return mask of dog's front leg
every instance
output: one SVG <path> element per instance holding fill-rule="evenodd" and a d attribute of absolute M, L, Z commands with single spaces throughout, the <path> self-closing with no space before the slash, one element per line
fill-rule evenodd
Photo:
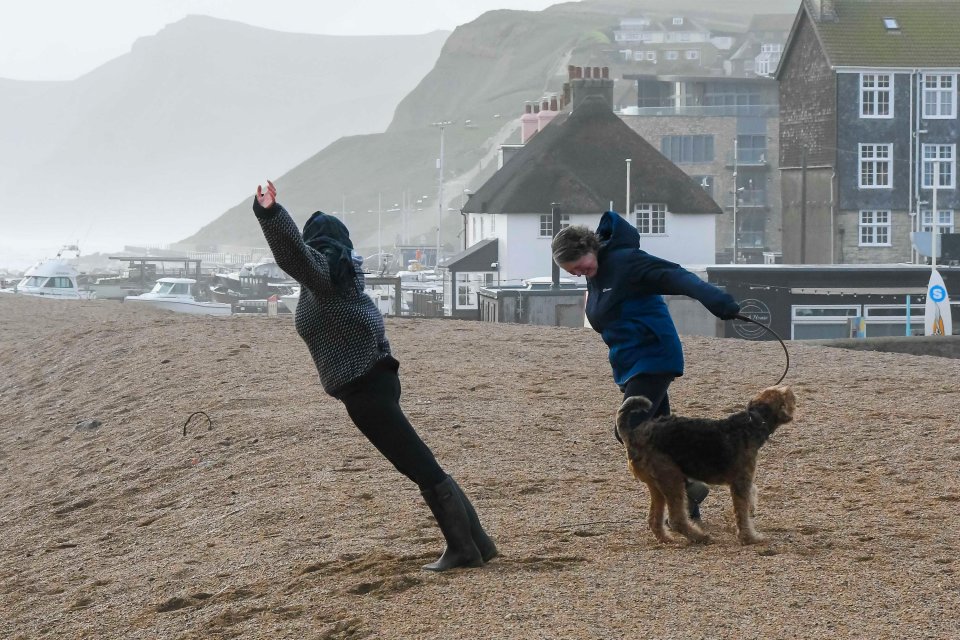
<path fill-rule="evenodd" d="M 738 540 L 745 545 L 763 542 L 767 539 L 755 531 L 753 524 L 753 510 L 755 506 L 755 489 L 751 477 L 739 478 L 730 485 L 731 494 L 738 528 Z"/>

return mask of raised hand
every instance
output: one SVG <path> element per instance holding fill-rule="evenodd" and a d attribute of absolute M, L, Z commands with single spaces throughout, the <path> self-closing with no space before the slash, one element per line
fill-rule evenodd
<path fill-rule="evenodd" d="M 265 209 L 271 208 L 276 201 L 277 191 L 275 186 L 271 181 L 267 180 L 267 191 L 265 194 L 262 190 L 262 186 L 258 185 L 256 193 L 256 197 L 259 205 Z"/>

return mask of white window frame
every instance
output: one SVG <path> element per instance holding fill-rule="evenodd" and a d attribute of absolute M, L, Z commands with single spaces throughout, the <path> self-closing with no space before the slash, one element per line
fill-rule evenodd
<path fill-rule="evenodd" d="M 697 60 L 700 58 L 700 54 L 699 50 L 693 49 L 695 50 L 687 50 L 685 53 L 685 60 Z"/>
<path fill-rule="evenodd" d="M 907 316 L 906 311 L 906 305 L 874 304 L 864 304 L 863 309 L 863 317 L 866 325 L 867 337 L 870 337 L 870 325 L 897 325 L 902 326 L 904 331 L 897 335 L 906 335 Z M 912 304 L 910 310 L 910 323 L 911 335 L 922 335 L 924 330 L 924 322 L 925 306 L 921 304 Z M 900 313 L 892 314 L 888 311 L 897 311 Z M 884 336 L 889 335 L 884 332 Z"/>
<path fill-rule="evenodd" d="M 656 51 L 647 51 L 646 54 L 646 59 L 649 61 L 656 61 Z"/>
<path fill-rule="evenodd" d="M 634 225 L 641 236 L 663 236 L 667 234 L 666 221 L 667 205 L 664 203 L 640 203 L 635 205 L 634 210 Z"/>
<path fill-rule="evenodd" d="M 804 305 L 791 305 L 791 339 L 796 339 L 796 325 L 839 325 L 843 327 L 844 338 L 849 326 L 849 319 L 861 315 L 861 305 L 828 305 L 806 304 Z M 797 313 L 805 310 L 836 311 L 838 313 L 812 316 L 807 316 Z"/>
<path fill-rule="evenodd" d="M 684 18 L 682 17 L 673 17 L 672 20 L 672 24 L 675 25 L 683 25 L 684 23 Z"/>
<path fill-rule="evenodd" d="M 894 118 L 894 75 L 890 73 L 860 73 L 860 118 L 889 119 Z M 881 97 L 886 97 L 887 113 L 880 113 Z M 872 105 L 873 113 L 867 113 L 868 103 Z M 872 96 L 872 103 L 867 102 L 867 96 Z M 884 81 L 887 85 L 881 85 Z"/>
<path fill-rule="evenodd" d="M 938 209 L 938 214 L 937 229 L 941 234 L 954 232 L 954 210 L 950 209 Z M 922 209 L 920 213 L 921 217 L 921 230 L 924 232 L 932 232 L 932 209 Z"/>
<path fill-rule="evenodd" d="M 665 60 L 679 60 L 679 52 L 675 50 L 668 50 L 665 54 Z"/>
<path fill-rule="evenodd" d="M 859 143 L 858 148 L 859 165 L 858 170 L 858 186 L 862 189 L 891 189 L 893 182 L 893 143 Z M 864 165 L 869 165 L 872 184 L 864 184 Z M 886 183 L 880 183 L 879 179 L 881 175 L 880 169 L 881 165 L 886 165 Z M 880 155 L 880 150 L 884 150 L 884 155 Z"/>
<path fill-rule="evenodd" d="M 552 221 L 553 213 L 549 214 L 540 214 L 539 221 L 539 238 L 553 239 Z M 570 226 L 570 214 L 560 214 L 560 231 Z"/>
<path fill-rule="evenodd" d="M 957 74 L 948 74 L 924 73 L 922 83 L 922 119 L 954 119 L 957 115 Z M 934 86 L 929 86 L 932 82 Z M 949 104 L 945 104 L 948 100 Z"/>
<path fill-rule="evenodd" d="M 892 246 L 891 237 L 891 210 L 859 210 L 859 247 L 887 247 Z"/>
<path fill-rule="evenodd" d="M 933 189 L 933 169 L 935 159 L 940 161 L 940 169 L 937 185 L 938 189 L 954 189 L 956 184 L 956 144 L 923 144 L 921 154 L 923 166 L 922 171 L 922 188 Z"/>

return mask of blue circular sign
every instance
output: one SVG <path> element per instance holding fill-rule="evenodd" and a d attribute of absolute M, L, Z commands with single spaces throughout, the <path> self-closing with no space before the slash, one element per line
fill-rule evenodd
<path fill-rule="evenodd" d="M 943 286 L 938 284 L 933 286 L 929 290 L 929 295 L 934 302 L 940 302 L 946 299 L 947 293 Z"/>

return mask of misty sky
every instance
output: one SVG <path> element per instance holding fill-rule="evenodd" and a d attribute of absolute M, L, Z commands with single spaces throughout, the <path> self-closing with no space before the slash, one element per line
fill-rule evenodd
<path fill-rule="evenodd" d="M 486 11 L 496 9 L 540 10 L 561 0 L 270 0 L 49 0 L 23 0 L 16 2 L 5 2 L 0 20 L 0 78 L 24 80 L 71 80 L 128 51 L 137 38 L 154 34 L 166 25 L 190 14 L 208 15 L 282 31 L 339 35 L 415 34 L 441 29 L 448 30 L 471 21 Z"/>

